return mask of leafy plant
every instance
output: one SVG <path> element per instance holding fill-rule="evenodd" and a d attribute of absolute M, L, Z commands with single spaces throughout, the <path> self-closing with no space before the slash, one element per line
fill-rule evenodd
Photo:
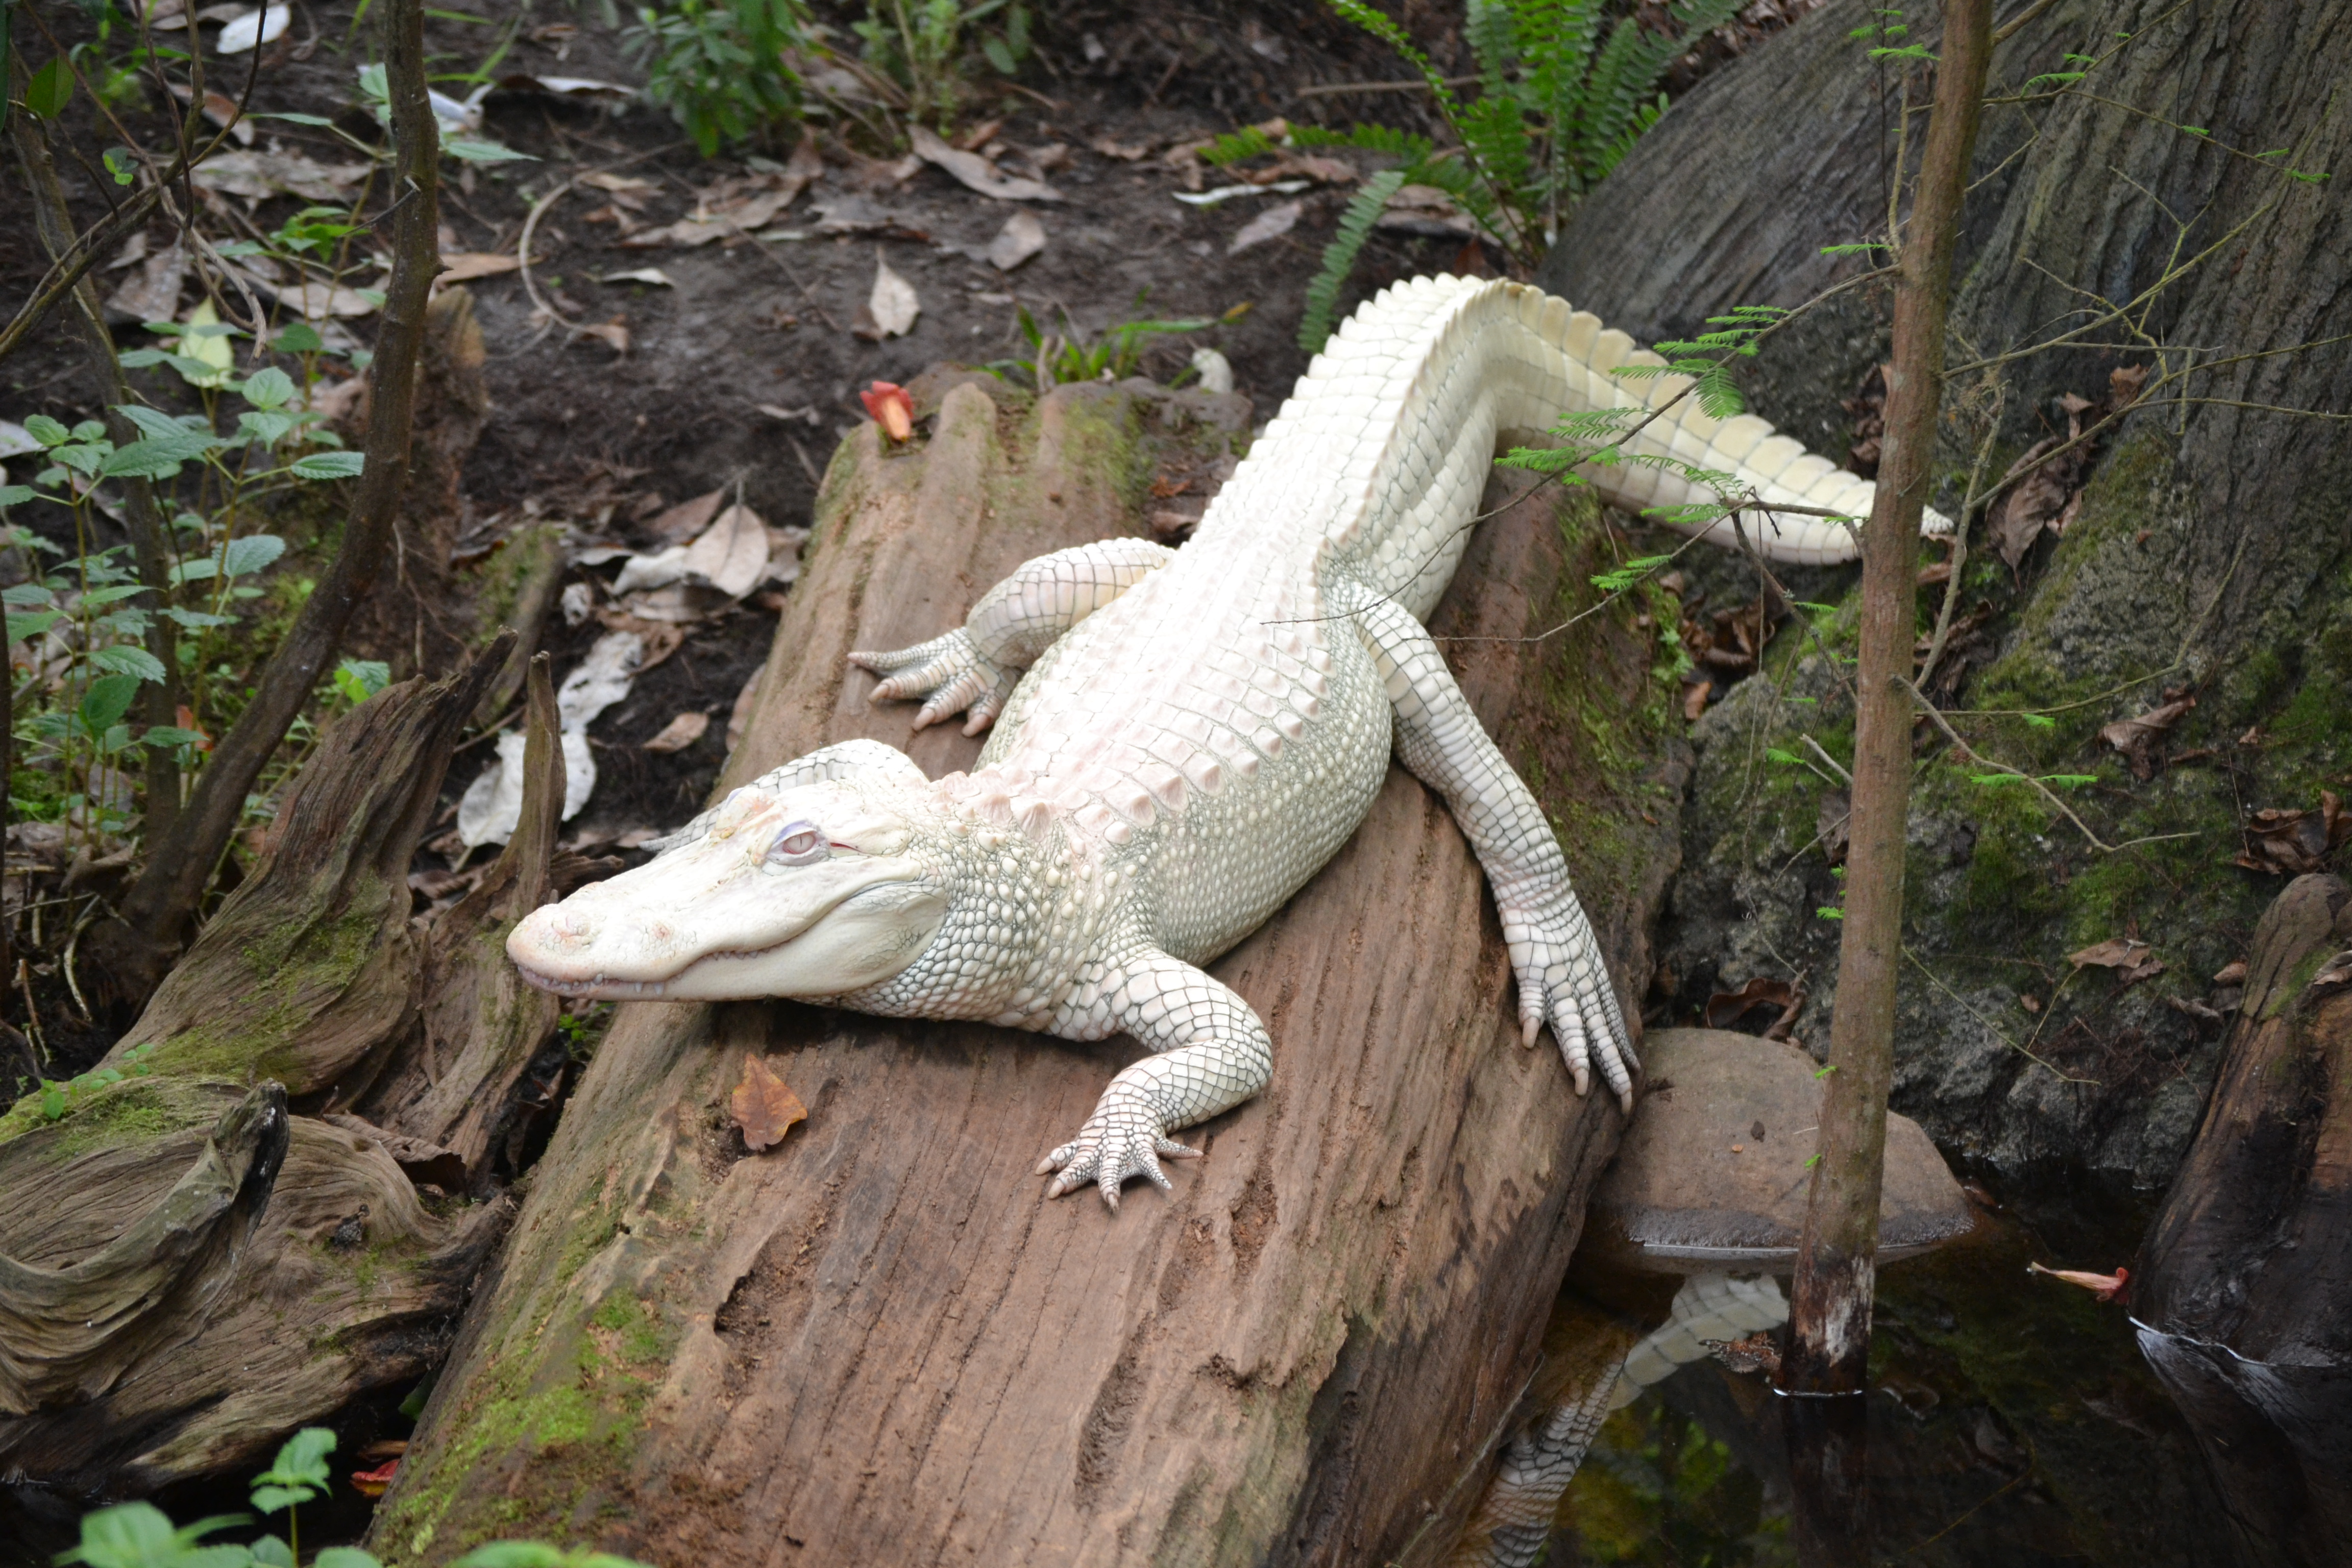
<path fill-rule="evenodd" d="M 1440 151 L 1429 138 L 1383 126 L 1361 124 L 1346 132 L 1293 126 L 1288 140 L 1297 146 L 1348 146 L 1387 154 L 1394 165 L 1367 180 L 1351 199 L 1309 289 L 1298 341 L 1310 352 L 1321 349 L 1336 321 L 1340 291 L 1387 204 L 1407 185 L 1430 186 L 1447 195 L 1479 232 L 1524 268 L 1533 268 L 1555 237 L 1567 213 L 1616 165 L 1666 107 L 1656 86 L 1675 57 L 1735 14 L 1741 0 L 1673 0 L 1665 8 L 1675 32 L 1653 32 L 1632 16 L 1606 26 L 1607 0 L 1469 0 L 1465 30 L 1478 67 L 1478 94 L 1465 101 L 1399 24 L 1363 0 L 1330 0 L 1341 16 L 1391 46 L 1423 78 L 1454 144 Z M 1262 134 L 1219 139 L 1202 157 L 1223 164 L 1274 149 Z"/>
<path fill-rule="evenodd" d="M 646 96 L 667 107 L 706 158 L 724 145 L 751 140 L 770 122 L 798 114 L 801 85 L 785 55 L 807 42 L 807 15 L 800 0 L 674 0 L 669 5 L 643 5 L 624 40 L 630 52 L 647 62 Z"/>
<path fill-rule="evenodd" d="M 123 353 L 127 368 L 169 367 L 197 395 L 205 411 L 175 416 L 140 404 L 119 408 L 141 437 L 119 447 L 95 419 L 71 427 L 38 413 L 22 421 L 44 461 L 31 484 L 0 487 L 0 515 L 39 505 L 62 510 L 72 550 L 24 526 L 7 527 L 5 541 L 55 563 L 1 593 L 7 644 L 26 647 L 17 668 L 30 669 L 15 702 L 18 773 L 10 781 L 16 811 L 29 817 L 65 818 L 93 839 L 122 830 L 133 810 L 132 778 L 145 748 L 170 748 L 184 772 L 200 766 L 214 725 L 243 689 L 221 660 L 227 635 L 263 592 L 252 581 L 285 553 L 283 538 L 252 529 L 257 510 L 277 497 L 361 472 L 362 455 L 344 450 L 313 411 L 298 406 L 294 377 L 271 365 L 236 375 L 229 331 L 201 307 L 186 323 L 157 323 L 173 346 Z M 148 481 L 173 522 L 168 580 L 161 600 L 127 561 L 128 546 L 93 544 L 106 486 L 131 477 Z M 179 723 L 135 728 L 129 721 L 141 688 L 175 674 L 186 683 L 187 708 Z M 178 626 L 180 670 L 169 673 L 145 642 L 155 616 Z"/>
<path fill-rule="evenodd" d="M 1141 319 L 1122 321 L 1092 338 L 1072 321 L 1066 310 L 1061 312 L 1058 331 L 1043 328 L 1024 306 L 1016 307 L 1017 327 L 1031 352 L 1026 359 L 993 362 L 991 368 L 1016 370 L 1027 375 L 1040 393 L 1060 384 L 1105 379 L 1119 380 L 1136 373 L 1149 338 L 1184 334 L 1232 322 L 1247 310 L 1247 305 L 1234 308 L 1217 319 L 1156 320 Z"/>
<path fill-rule="evenodd" d="M 977 47 L 990 68 L 1006 78 L 1015 75 L 1031 50 L 1029 13 L 1019 0 L 982 0 L 967 7 L 961 0 L 869 0 L 866 17 L 852 24 L 852 31 L 863 41 L 866 62 L 904 92 L 906 112 L 916 121 L 934 121 L 943 132 L 952 121 L 963 100 L 969 52 L 976 23 L 1001 16 L 1002 26 L 978 37 Z"/>
<path fill-rule="evenodd" d="M 319 1426 L 300 1429 L 282 1446 L 271 1468 L 253 1479 L 253 1501 L 266 1514 L 288 1509 L 290 1540 L 266 1534 L 246 1544 L 204 1543 L 205 1538 L 251 1522 L 247 1515 L 215 1516 L 178 1528 L 153 1504 L 137 1501 L 98 1510 L 81 1518 L 79 1544 L 55 1559 L 61 1568 L 301 1568 L 298 1538 L 292 1536 L 292 1509 L 331 1489 L 326 1458 L 337 1446 L 334 1432 Z M 578 1546 L 565 1550 L 541 1542 L 508 1542 L 488 1543 L 459 1558 L 453 1568 L 646 1568 L 634 1560 Z M 384 1568 L 373 1554 L 354 1547 L 329 1547 L 315 1552 L 310 1568 Z"/>

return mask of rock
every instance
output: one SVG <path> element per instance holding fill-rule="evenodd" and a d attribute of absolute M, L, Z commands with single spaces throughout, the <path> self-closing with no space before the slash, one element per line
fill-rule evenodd
<path fill-rule="evenodd" d="M 1586 1245 L 1601 1260 L 1652 1273 L 1788 1272 L 1792 1268 L 1805 1215 L 1822 1086 L 1813 1059 L 1801 1048 L 1751 1036 L 1710 1029 L 1664 1029 L 1648 1035 L 1643 1052 L 1650 1087 L 1589 1212 Z M 1879 1255 L 1882 1262 L 1909 1256 L 1968 1233 L 1975 1220 L 1961 1189 L 1925 1132 L 1908 1117 L 1889 1115 Z"/>

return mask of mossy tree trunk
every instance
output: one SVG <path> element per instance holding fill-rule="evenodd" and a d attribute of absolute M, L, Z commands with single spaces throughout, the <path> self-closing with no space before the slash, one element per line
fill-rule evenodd
<path fill-rule="evenodd" d="M 1488 1448 L 1519 1396 L 1618 1113 L 1600 1097 L 1578 1101 L 1555 1053 L 1516 1044 L 1503 948 L 1476 865 L 1441 802 L 1394 773 L 1357 839 L 1275 921 L 1216 967 L 1264 1012 L 1278 1045 L 1270 1090 L 1198 1131 L 1209 1157 L 1109 1215 L 1097 1201 L 1045 1202 L 1034 1163 L 1083 1117 L 1131 1043 L 1091 1047 L 975 1026 L 900 1023 L 793 1004 L 624 1005 L 557 1133 L 488 1297 L 476 1309 L 371 1537 L 390 1563 L 441 1563 L 500 1533 L 589 1541 L 660 1563 L 889 1562 L 1341 1563 L 1436 1553 L 1475 1498 Z M 912 734 L 912 704 L 870 705 L 846 650 L 902 646 L 957 625 L 975 595 L 1030 555 L 1136 529 L 1160 428 L 1215 405 L 1166 392 L 1065 386 L 1025 416 L 976 385 L 957 385 L 915 450 L 886 451 L 869 426 L 839 451 L 822 492 L 817 531 L 722 790 L 824 742 L 866 735 L 905 747 L 933 775 L 971 763 L 978 746 L 948 725 Z M 1656 630 L 1627 607 L 1550 643 L 1459 643 L 1461 681 L 1566 825 L 1571 861 L 1624 977 L 1642 972 L 1641 931 L 1673 856 L 1646 764 L 1672 694 L 1654 671 Z M 1444 633 L 1516 637 L 1559 619 L 1559 584 L 1581 584 L 1601 542 L 1588 532 L 1569 552 L 1548 498 L 1489 521 L 1437 620 Z M 725 1108 L 748 1056 L 763 1058 L 811 1107 L 781 1148 L 748 1156 Z"/>
<path fill-rule="evenodd" d="M 1982 767 L 1924 740 L 1914 794 L 1895 1103 L 1997 1176 L 2024 1181 L 2084 1168 L 2151 1194 L 2168 1182 L 2195 1129 L 2233 995 L 2206 981 L 2235 958 L 2285 877 L 2329 857 L 2266 857 L 2247 832 L 2255 810 L 2318 811 L 2352 761 L 2352 428 L 2270 410 L 2352 407 L 2352 342 L 2341 342 L 2352 269 L 2340 217 L 2352 144 L 2340 84 L 2352 76 L 2352 34 L 2328 8 L 2228 0 L 2182 10 L 2159 0 L 2058 0 L 1998 47 L 1956 272 L 1948 405 L 1969 405 L 1996 368 L 2005 394 L 1988 471 L 1996 477 L 2039 439 L 2068 431 L 2062 395 L 2104 399 L 2118 368 L 2213 365 L 2152 395 L 2107 433 L 2069 527 L 2036 541 L 2012 571 L 1978 538 L 1937 697 L 1979 751 L 2034 773 L 2091 776 L 2067 801 L 2109 852 L 2026 789 L 1980 785 Z M 1883 231 L 1900 64 L 1874 65 L 1848 33 L 1876 16 L 1859 0 L 1837 0 L 1679 101 L 1568 226 L 1542 281 L 1637 337 L 1683 336 L 1736 303 L 1795 305 L 1862 264 L 1819 251 Z M 1811 912 L 1841 900 L 1816 837 L 1825 786 L 1763 760 L 1808 732 L 1843 756 L 1853 709 L 1838 669 L 1786 635 L 1767 665 L 1790 696 L 1751 680 L 1699 724 L 1698 794 L 1662 952 L 1677 1022 L 1758 975 L 1807 975 L 1814 995 L 1795 1032 L 1818 1050 L 1826 1038 L 1835 928 Z M 1885 354 L 1884 302 L 1859 289 L 1776 338 L 1755 368 L 1758 408 L 1814 448 L 1842 454 L 1853 424 L 1841 404 Z M 2134 769 L 2097 732 L 2160 707 L 2169 691 L 2195 699 Z M 1963 487 L 1978 432 L 1958 414 L 1945 422 L 1935 502 L 1949 510 Z M 2115 937 L 2146 940 L 2161 972 L 2074 971 L 2064 955 Z M 2140 303 L 2062 351 L 1972 369 L 2093 321 L 2106 301 Z M 2068 51 L 2104 58 L 2077 89 L 2012 102 L 2030 78 L 2071 68 Z M 1830 573 L 1797 583 L 1800 597 L 1837 602 L 1852 579 Z M 1850 651 L 1852 609 L 1822 619 L 1832 652 Z M 1920 12 L 1907 41 L 1938 50 L 1938 13 Z"/>

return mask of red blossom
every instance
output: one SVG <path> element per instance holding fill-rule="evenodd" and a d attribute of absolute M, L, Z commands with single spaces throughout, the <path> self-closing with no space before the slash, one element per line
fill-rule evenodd
<path fill-rule="evenodd" d="M 859 395 L 866 410 L 892 441 L 904 442 L 910 439 L 913 432 L 913 406 L 911 398 L 903 387 L 887 382 L 877 381 Z"/>

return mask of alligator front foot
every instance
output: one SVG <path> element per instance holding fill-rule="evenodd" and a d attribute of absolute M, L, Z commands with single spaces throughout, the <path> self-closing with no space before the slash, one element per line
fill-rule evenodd
<path fill-rule="evenodd" d="M 1004 668 L 982 653 L 966 629 L 961 628 L 908 648 L 887 652 L 854 651 L 847 656 L 852 663 L 885 677 L 871 693 L 875 700 L 926 698 L 913 725 L 919 730 L 961 711 L 967 714 L 964 733 L 974 736 L 985 730 L 1002 710 L 1017 681 L 1020 672 Z"/>
<path fill-rule="evenodd" d="M 1519 1014 L 1524 1045 L 1533 1047 L 1543 1026 L 1549 1024 L 1579 1096 L 1587 1092 L 1595 1066 L 1626 1113 L 1632 1113 L 1631 1069 L 1638 1067 L 1598 945 L 1581 907 L 1564 881 L 1524 900 L 1497 892 L 1501 921 L 1519 989 Z"/>
<path fill-rule="evenodd" d="M 1109 1207 L 1116 1212 L 1124 1181 L 1139 1174 L 1166 1191 L 1171 1186 L 1160 1163 L 1160 1158 L 1200 1159 L 1202 1152 L 1167 1138 L 1160 1112 L 1152 1106 L 1149 1084 L 1123 1073 L 1111 1083 L 1074 1141 L 1053 1151 L 1038 1164 L 1037 1174 L 1055 1176 L 1046 1196 L 1060 1197 L 1093 1181 Z"/>

